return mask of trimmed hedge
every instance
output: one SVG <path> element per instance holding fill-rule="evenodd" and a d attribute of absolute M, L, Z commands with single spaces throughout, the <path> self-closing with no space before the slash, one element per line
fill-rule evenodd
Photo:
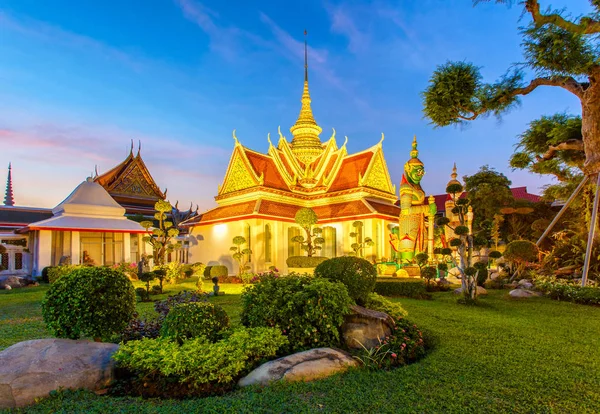
<path fill-rule="evenodd" d="M 287 266 L 293 268 L 314 268 L 325 261 L 330 259 L 325 257 L 319 257 L 315 256 L 311 257 L 305 256 L 290 256 L 286 261 Z"/>
<path fill-rule="evenodd" d="M 214 277 L 219 277 L 228 276 L 229 272 L 226 266 L 222 265 L 218 265 L 216 266 L 212 266 L 210 270 L 210 274 L 211 278 Z"/>
<path fill-rule="evenodd" d="M 431 299 L 432 295 L 427 292 L 425 283 L 420 280 L 402 282 L 396 281 L 380 281 L 378 280 L 375 285 L 375 292 L 383 296 L 416 298 L 417 299 Z"/>
<path fill-rule="evenodd" d="M 315 277 L 325 278 L 335 282 L 340 282 L 345 285 L 351 298 L 355 300 L 357 304 L 362 306 L 366 303 L 369 294 L 373 292 L 377 276 L 377 272 L 374 266 L 368 261 L 359 257 L 347 256 L 330 259 L 325 261 L 316 267 L 314 273 Z"/>
<path fill-rule="evenodd" d="M 229 327 L 229 317 L 221 306 L 206 302 L 192 302 L 190 303 L 178 304 L 169 311 L 164 321 L 161 331 L 161 336 L 174 339 L 181 344 L 184 340 L 202 336 L 206 337 L 209 341 L 214 342 L 220 338 L 221 331 Z"/>
<path fill-rule="evenodd" d="M 587 305 L 600 305 L 600 288 L 588 286 L 585 287 L 549 281 L 536 281 L 536 289 L 541 291 L 548 295 L 551 299 L 570 302 Z"/>

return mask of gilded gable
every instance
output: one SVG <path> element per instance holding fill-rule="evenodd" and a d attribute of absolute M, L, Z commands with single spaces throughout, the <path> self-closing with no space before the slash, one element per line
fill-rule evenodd
<path fill-rule="evenodd" d="M 383 155 L 383 153 L 379 148 L 372 160 L 370 165 L 364 176 L 361 176 L 359 181 L 360 185 L 391 193 L 395 193 L 395 186 L 392 185 L 388 170 Z"/>
<path fill-rule="evenodd" d="M 260 184 L 254 172 L 250 169 L 249 164 L 242 155 L 241 151 L 236 148 L 228 169 L 223 185 L 219 189 L 219 195 L 233 192 L 253 187 Z"/>

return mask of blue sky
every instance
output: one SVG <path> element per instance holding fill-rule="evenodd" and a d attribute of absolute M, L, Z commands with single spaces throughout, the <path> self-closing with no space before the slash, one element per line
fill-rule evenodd
<path fill-rule="evenodd" d="M 485 80 L 493 81 L 522 58 L 518 27 L 528 22 L 527 16 L 520 20 L 521 8 L 482 4 L 474 8 L 470 0 L 322 1 L 283 2 L 279 1 L 112 0 L 75 2 L 71 0 L 0 0 L 0 167 L 12 162 L 16 204 L 52 207 L 65 198 L 74 187 L 93 171 L 96 164 L 101 173 L 122 161 L 129 150 L 131 139 L 142 141 L 142 155 L 161 188 L 169 187 L 169 201 L 199 204 L 202 211 L 212 206 L 233 146 L 232 129 L 244 146 L 263 152 L 268 150 L 267 132 L 276 135 L 278 125 L 289 139 L 289 129 L 299 113 L 303 76 L 303 30 L 308 29 L 310 86 L 315 118 L 323 129 L 322 140 L 328 139 L 334 126 L 340 145 L 346 135 L 350 153 L 374 146 L 385 132 L 384 150 L 393 181 L 398 184 L 413 135 L 418 136 L 420 155 L 428 171 L 422 183 L 427 193 L 443 193 L 454 161 L 462 175 L 475 173 L 485 163 L 508 175 L 514 186 L 527 185 L 531 193 L 550 181 L 524 172 L 512 172 L 507 164 L 518 134 L 525 130 L 528 122 L 542 115 L 558 112 L 581 113 L 578 99 L 557 88 L 538 89 L 499 122 L 494 118 L 479 120 L 464 128 L 433 129 L 423 117 L 420 95 L 437 65 L 449 60 L 467 60 L 481 66 Z M 587 0 L 562 0 L 542 3 L 577 13 L 587 12 Z"/>

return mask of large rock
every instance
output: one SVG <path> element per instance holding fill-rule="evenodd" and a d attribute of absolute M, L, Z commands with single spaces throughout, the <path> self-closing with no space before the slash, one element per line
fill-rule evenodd
<path fill-rule="evenodd" d="M 534 287 L 533 283 L 529 280 L 525 279 L 521 279 L 518 283 L 518 286 L 524 289 L 531 289 Z"/>
<path fill-rule="evenodd" d="M 487 295 L 488 293 L 486 289 L 480 286 L 477 286 L 477 295 Z M 454 289 L 454 294 L 462 294 L 463 292 L 462 286 L 461 288 Z"/>
<path fill-rule="evenodd" d="M 14 276 L 0 276 L 0 289 L 6 289 L 6 286 L 9 286 L 11 288 L 19 288 L 27 285 L 28 284 L 26 280 L 22 277 Z"/>
<path fill-rule="evenodd" d="M 117 344 L 70 340 L 66 339 L 42 339 L 26 341 L 18 343 L 0 352 L 0 408 L 7 408 L 20 407 L 33 403 L 36 398 L 47 396 L 53 390 L 63 388 L 96 390 L 106 387 L 114 377 L 114 361 L 110 358 L 118 348 Z"/>
<path fill-rule="evenodd" d="M 271 382 L 282 380 L 293 382 L 294 381 L 309 381 L 324 378 L 346 370 L 350 367 L 357 366 L 359 363 L 348 354 L 342 351 L 329 348 L 318 348 L 297 353 L 265 363 L 252 371 L 238 382 L 238 385 L 242 387 L 252 385 L 266 385 Z"/>
<path fill-rule="evenodd" d="M 347 347 L 353 349 L 372 348 L 378 345 L 383 338 L 390 335 L 395 325 L 394 320 L 386 313 L 364 308 L 360 306 L 355 305 L 351 307 L 352 313 L 345 316 L 341 329 L 343 340 Z"/>
<path fill-rule="evenodd" d="M 527 298 L 531 297 L 542 296 L 542 293 L 529 290 L 525 289 L 514 289 L 509 292 L 509 295 L 514 298 Z"/>

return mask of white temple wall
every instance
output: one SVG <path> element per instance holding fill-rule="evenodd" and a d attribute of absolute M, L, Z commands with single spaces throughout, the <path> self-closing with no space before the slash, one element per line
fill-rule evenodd
<path fill-rule="evenodd" d="M 51 265 L 52 255 L 52 231 L 48 230 L 37 230 L 36 244 L 34 254 L 33 276 L 41 276 L 41 272 L 43 268 Z"/>

